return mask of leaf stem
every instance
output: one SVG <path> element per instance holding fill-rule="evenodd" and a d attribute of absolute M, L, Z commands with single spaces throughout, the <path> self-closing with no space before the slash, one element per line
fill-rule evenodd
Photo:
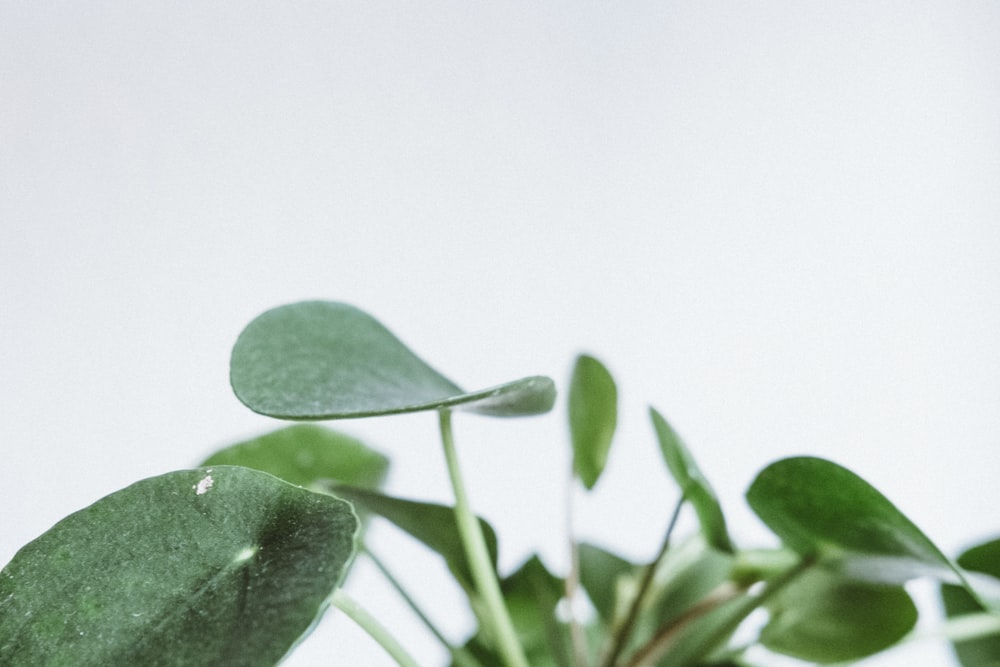
<path fill-rule="evenodd" d="M 419 667 L 419 665 L 399 643 L 393 635 L 366 610 L 345 592 L 342 588 L 338 588 L 331 598 L 331 603 L 355 622 L 381 646 L 396 662 L 401 667 Z"/>
<path fill-rule="evenodd" d="M 389 570 L 382 560 L 372 551 L 366 545 L 362 545 L 362 549 L 365 554 L 425 626 L 451 655 L 455 663 L 460 667 L 483 667 L 471 654 L 462 648 L 452 644 L 448 640 L 404 588 L 402 584 Z"/>
<path fill-rule="evenodd" d="M 442 409 L 438 412 L 442 443 L 455 498 L 455 512 L 457 525 L 476 587 L 485 604 L 487 620 L 492 624 L 498 647 L 508 667 L 528 667 L 528 663 L 505 604 L 500 587 L 479 522 L 473 513 L 465 490 L 453 437 L 450 410 Z"/>
<path fill-rule="evenodd" d="M 685 498 L 682 494 L 676 503 L 658 553 L 648 565 L 627 613 L 626 617 L 615 636 L 612 646 L 601 663 L 602 667 L 612 667 L 627 644 L 639 615 L 643 601 L 650 589 L 657 567 L 668 551 L 673 531 L 677 523 L 680 512 L 684 504 Z"/>
<path fill-rule="evenodd" d="M 700 602 L 676 619 L 662 626 L 650 641 L 630 657 L 625 667 L 633 667 L 654 662 L 660 659 L 686 624 L 702 617 L 726 603 L 734 600 L 745 590 L 740 586 L 728 580 L 722 584 Z M 704 636 L 693 653 L 697 658 L 702 658 L 733 633 L 746 618 L 775 594 L 816 563 L 815 556 L 805 556 L 793 565 L 764 584 L 764 588 L 757 594 L 744 598 L 733 612 L 726 620 Z"/>
<path fill-rule="evenodd" d="M 580 570 L 579 545 L 575 532 L 574 494 L 576 475 L 571 466 L 566 488 L 566 531 L 569 547 L 570 569 L 565 581 L 565 595 L 573 655 L 577 667 L 589 667 L 589 658 L 585 636 L 581 625 L 575 613 L 575 600 L 580 584 Z"/>

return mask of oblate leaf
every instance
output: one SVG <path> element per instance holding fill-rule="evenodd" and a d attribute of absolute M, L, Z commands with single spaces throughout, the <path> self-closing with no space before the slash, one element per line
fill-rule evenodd
<path fill-rule="evenodd" d="M 617 390 L 611 374 L 601 362 L 589 355 L 580 355 L 575 362 L 568 395 L 568 413 L 573 453 L 573 469 L 587 490 L 592 489 L 605 468 L 617 421 Z"/>
<path fill-rule="evenodd" d="M 775 462 L 760 472 L 746 494 L 747 501 L 754 511 L 788 547 L 802 554 L 814 554 L 839 567 L 851 577 L 897 584 L 918 576 L 933 575 L 950 581 L 958 580 L 952 564 L 932 542 L 882 494 L 854 473 L 830 461 L 811 457 L 794 457 Z"/>
<path fill-rule="evenodd" d="M 454 507 L 396 498 L 370 490 L 342 485 L 330 485 L 330 490 L 338 496 L 355 504 L 361 509 L 380 515 L 443 557 L 450 571 L 472 600 L 476 594 L 476 588 L 473 576 L 468 564 L 455 517 Z M 497 562 L 497 540 L 495 531 L 485 520 L 479 519 L 494 570 Z"/>
<path fill-rule="evenodd" d="M 237 397 L 253 411 L 278 418 L 312 420 L 372 416 L 434 409 L 455 408 L 495 416 L 513 416 L 543 413 L 551 409 L 555 399 L 554 383 L 547 377 L 529 377 L 479 391 L 466 392 L 425 363 L 373 317 L 352 306 L 338 302 L 307 301 L 274 308 L 257 317 L 240 334 L 231 356 L 230 380 Z"/>
<path fill-rule="evenodd" d="M 357 520 L 347 502 L 290 485 L 270 475 L 240 467 L 219 467 L 175 472 L 137 482 L 60 521 L 53 528 L 20 550 L 0 574 L 0 665 L 274 665 L 314 624 L 352 557 Z"/>
<path fill-rule="evenodd" d="M 953 642 L 953 646 L 960 663 L 965 667 L 977 667 L 988 665 L 1000 664 L 1000 634 Z M 960 566 L 970 571 L 1000 578 L 1000 537 L 977 545 L 967 550 L 958 557 L 957 561 Z M 941 593 L 946 614 L 950 618 L 983 611 L 983 606 L 962 587 L 947 584 L 942 586 Z"/>
<path fill-rule="evenodd" d="M 216 452 L 203 462 L 201 466 L 224 465 L 237 465 L 267 472 L 293 484 L 309 487 L 321 481 L 333 481 L 363 488 L 377 488 L 384 481 L 389 463 L 388 459 L 353 437 L 313 424 L 295 424 L 231 446 Z"/>
<path fill-rule="evenodd" d="M 707 542 L 715 548 L 725 552 L 733 552 L 733 546 L 727 530 L 724 516 L 716 494 L 696 463 L 689 450 L 667 421 L 656 409 L 651 407 L 650 415 L 663 457 L 671 474 L 679 486 L 685 498 L 694 509 Z"/>
<path fill-rule="evenodd" d="M 769 612 L 769 620 L 760 633 L 761 643 L 771 650 L 803 660 L 823 664 L 860 659 L 894 645 L 915 627 L 918 613 L 913 601 L 901 585 L 877 584 L 847 580 L 825 569 L 814 567 L 800 576 L 775 595 L 766 605 Z"/>

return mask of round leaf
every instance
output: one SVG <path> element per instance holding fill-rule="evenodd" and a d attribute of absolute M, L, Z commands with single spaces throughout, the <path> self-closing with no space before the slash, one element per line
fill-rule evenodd
<path fill-rule="evenodd" d="M 0 574 L 0 665 L 274 665 L 311 628 L 339 581 L 353 552 L 357 519 L 347 502 L 290 485 L 268 474 L 243 468 L 227 466 L 176 472 L 138 482 L 66 518 L 20 550 Z"/>
<path fill-rule="evenodd" d="M 266 312 L 250 323 L 237 339 L 231 358 L 231 383 L 238 398 L 253 411 L 278 418 L 312 420 L 372 416 L 452 407 L 494 416 L 534 415 L 550 410 L 556 396 L 553 382 L 545 377 L 530 377 L 475 392 L 466 392 L 425 363 L 374 318 L 353 306 L 337 302 L 311 301 L 282 306 Z"/>
<path fill-rule="evenodd" d="M 816 554 L 830 562 L 836 562 L 850 575 L 867 580 L 899 583 L 915 577 L 930 574 L 950 580 L 957 580 L 952 564 L 931 541 L 882 494 L 854 473 L 830 461 L 811 457 L 796 457 L 777 461 L 759 473 L 746 495 L 749 504 L 756 513 L 790 548 L 803 554 Z"/>
<path fill-rule="evenodd" d="M 902 586 L 849 581 L 815 566 L 790 583 L 768 602 L 769 620 L 761 632 L 761 642 L 770 649 L 803 660 L 822 664 L 860 659 L 894 645 L 915 627 L 918 614 L 914 603 Z"/>

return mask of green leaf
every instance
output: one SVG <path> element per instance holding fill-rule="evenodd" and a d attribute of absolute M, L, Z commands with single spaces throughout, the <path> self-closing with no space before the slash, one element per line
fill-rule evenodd
<path fill-rule="evenodd" d="M 769 621 L 761 631 L 761 641 L 768 649 L 803 660 L 823 664 L 860 659 L 892 646 L 904 637 L 916 624 L 918 613 L 914 603 L 902 586 L 848 581 L 822 568 L 813 567 L 776 594 L 766 605 L 770 615 Z"/>
<path fill-rule="evenodd" d="M 53 528 L 21 549 L 0 575 L 0 665 L 274 665 L 308 631 L 325 608 L 353 553 L 357 519 L 348 503 L 293 486 L 264 473 L 234 466 L 175 472 L 137 482 L 60 521 Z"/>
<path fill-rule="evenodd" d="M 1000 664 L 1000 634 L 953 642 L 954 649 L 959 660 L 963 667 L 977 667 Z M 967 550 L 958 557 L 957 561 L 960 566 L 970 571 L 1000 578 L 1000 537 L 977 545 Z M 953 585 L 943 585 L 941 591 L 942 598 L 947 616 L 951 618 L 983 611 L 983 606 L 964 588 Z"/>
<path fill-rule="evenodd" d="M 612 376 L 602 363 L 591 356 L 580 355 L 576 361 L 572 375 L 568 398 L 569 423 L 573 450 L 573 470 L 588 491 L 593 488 L 605 467 L 617 422 L 617 390 Z"/>
<path fill-rule="evenodd" d="M 703 533 L 709 544 L 720 551 L 733 552 L 733 546 L 729 536 L 721 506 L 713 489 L 697 465 L 687 447 L 666 420 L 656 409 L 651 407 L 650 414 L 664 460 L 671 474 L 679 486 L 686 500 L 690 502 L 696 513 Z"/>
<path fill-rule="evenodd" d="M 623 579 L 637 575 L 640 567 L 601 547 L 588 543 L 579 543 L 578 548 L 579 572 L 581 586 L 586 592 L 601 619 L 608 627 L 612 627 L 619 616 L 624 615 L 626 601 L 622 602 L 618 601 L 618 592 Z"/>
<path fill-rule="evenodd" d="M 550 411 L 555 399 L 554 383 L 547 377 L 533 376 L 479 391 L 466 392 L 425 363 L 378 321 L 355 307 L 338 302 L 308 301 L 277 307 L 257 317 L 241 333 L 232 351 L 230 377 L 236 396 L 254 412 L 285 419 L 314 420 L 372 416 L 447 408 L 456 408 L 487 415 L 510 416 L 537 414 Z"/>
<path fill-rule="evenodd" d="M 384 481 L 389 463 L 387 458 L 350 436 L 313 424 L 297 424 L 239 443 L 216 452 L 203 462 L 202 466 L 223 465 L 237 465 L 267 472 L 288 482 L 306 487 L 314 486 L 321 481 L 333 481 L 363 488 L 377 488 Z"/>
<path fill-rule="evenodd" d="M 557 619 L 556 608 L 565 591 L 565 582 L 550 573 L 537 555 L 533 555 L 513 573 L 501 581 L 501 591 L 519 639 L 532 667 L 568 667 L 572 664 L 570 656 L 570 640 L 567 626 Z M 465 648 L 485 665 L 502 664 L 502 658 L 481 629 L 467 641 Z"/>
<path fill-rule="evenodd" d="M 374 491 L 342 485 L 330 485 L 330 490 L 338 496 L 355 504 L 361 509 L 380 515 L 443 557 L 449 569 L 471 600 L 475 599 L 477 593 L 474 579 L 468 564 L 452 507 L 391 497 Z M 494 570 L 497 562 L 497 538 L 494 530 L 486 521 L 479 519 Z"/>
<path fill-rule="evenodd" d="M 749 505 L 788 547 L 802 554 L 814 554 L 831 564 L 836 564 L 849 576 L 876 582 L 901 583 L 917 576 L 932 575 L 951 581 L 958 579 L 952 564 L 930 540 L 883 495 L 854 473 L 830 461 L 809 457 L 796 457 L 778 461 L 765 468 L 757 477 L 746 494 Z"/>

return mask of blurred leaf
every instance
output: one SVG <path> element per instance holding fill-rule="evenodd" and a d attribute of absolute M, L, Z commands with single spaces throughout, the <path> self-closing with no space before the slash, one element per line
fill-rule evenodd
<path fill-rule="evenodd" d="M 650 408 L 650 415 L 666 465 L 679 486 L 685 498 L 694 508 L 707 541 L 715 548 L 725 552 L 732 552 L 733 548 L 726 526 L 723 512 L 713 489 L 701 471 L 684 443 L 662 415 L 654 408 Z"/>
<path fill-rule="evenodd" d="M 468 564 L 452 507 L 391 497 L 374 491 L 342 485 L 330 485 L 330 490 L 338 496 L 355 504 L 361 509 L 380 515 L 443 557 L 450 571 L 465 591 L 470 600 L 475 600 L 476 588 L 471 570 Z M 496 533 L 486 521 L 479 519 L 492 565 L 495 571 L 498 551 Z"/>
<path fill-rule="evenodd" d="M 729 578 L 734 560 L 733 556 L 710 547 L 701 536 L 697 535 L 670 550 L 658 569 L 648 603 L 653 610 L 650 614 L 652 620 L 658 625 L 674 620 L 708 596 Z"/>
<path fill-rule="evenodd" d="M 932 542 L 883 495 L 851 471 L 827 460 L 809 457 L 796 457 L 774 462 L 758 475 L 746 495 L 749 505 L 788 547 L 802 554 L 816 554 L 830 564 L 836 564 L 848 576 L 876 582 L 900 583 L 918 576 L 931 575 L 953 581 L 958 579 L 950 562 Z"/>
<path fill-rule="evenodd" d="M 551 574 L 535 554 L 513 573 L 501 581 L 501 591 L 519 639 L 532 667 L 571 667 L 568 627 L 557 619 L 556 608 L 564 593 L 564 581 Z M 487 636 L 480 630 L 466 643 L 465 648 L 485 665 L 502 664 L 501 657 Z"/>
<path fill-rule="evenodd" d="M 613 627 L 619 613 L 624 614 L 627 601 L 619 602 L 618 597 L 619 583 L 623 578 L 633 576 L 638 573 L 640 567 L 596 545 L 581 542 L 578 546 L 579 571 L 580 583 L 586 592 L 602 621 L 609 627 Z"/>
<path fill-rule="evenodd" d="M 137 482 L 60 521 L 53 528 L 20 550 L 0 575 L 0 665 L 274 665 L 312 627 L 341 578 L 352 555 L 357 520 L 348 503 L 290 485 L 270 475 L 240 467 L 219 467 L 175 472 Z"/>
<path fill-rule="evenodd" d="M 1000 664 L 1000 634 L 984 637 L 954 642 L 953 646 L 960 663 L 965 667 L 980 667 Z M 958 557 L 957 561 L 960 566 L 970 571 L 1000 578 L 1000 537 L 977 545 L 967 550 Z M 941 591 L 946 614 L 950 618 L 983 611 L 984 609 L 964 588 L 953 585 L 943 585 Z"/>
<path fill-rule="evenodd" d="M 309 487 L 324 479 L 364 488 L 377 488 L 384 481 L 389 463 L 387 458 L 350 436 L 313 424 L 295 424 L 250 440 L 238 443 L 216 452 L 203 462 L 202 466 L 221 465 L 237 465 L 267 472 L 293 484 Z"/>
<path fill-rule="evenodd" d="M 603 471 L 606 464 L 617 421 L 617 390 L 612 376 L 602 363 L 591 356 L 581 355 L 576 360 L 569 389 L 568 404 L 569 421 L 573 451 L 573 469 L 587 490 L 592 489 Z"/>
<path fill-rule="evenodd" d="M 253 411 L 278 418 L 310 420 L 371 416 L 445 408 L 456 408 L 494 416 L 512 416 L 544 413 L 551 409 L 555 399 L 554 383 L 547 377 L 530 377 L 468 394 L 425 363 L 374 318 L 353 306 L 337 302 L 309 301 L 277 307 L 257 317 L 241 333 L 232 352 L 230 378 L 237 397 Z"/>
<path fill-rule="evenodd" d="M 848 581 L 822 568 L 814 567 L 782 589 L 766 605 L 771 617 L 761 632 L 761 641 L 768 649 L 806 661 L 824 664 L 859 659 L 892 646 L 914 628 L 918 615 L 916 607 L 902 586 Z"/>

